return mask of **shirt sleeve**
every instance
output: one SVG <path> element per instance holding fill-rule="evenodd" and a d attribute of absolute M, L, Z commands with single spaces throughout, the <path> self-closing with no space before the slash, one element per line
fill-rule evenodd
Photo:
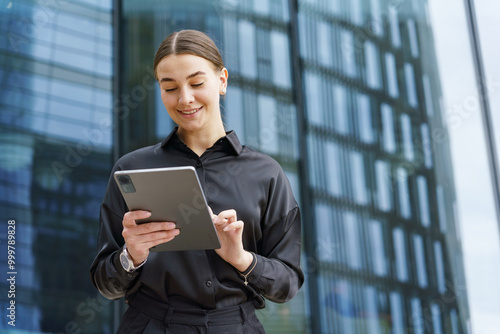
<path fill-rule="evenodd" d="M 90 270 L 91 278 L 93 283 L 103 296 L 109 299 L 117 299 L 123 297 L 133 286 L 137 281 L 141 269 L 128 273 L 122 266 L 119 259 L 119 255 L 123 248 L 124 242 L 122 235 L 122 222 L 123 216 L 128 210 L 126 205 L 112 176 L 111 176 L 100 211 L 98 245 L 97 254 L 91 266 Z"/>
<path fill-rule="evenodd" d="M 262 226 L 262 239 L 256 256 L 257 260 L 255 267 L 248 275 L 248 283 L 257 293 L 274 302 L 281 303 L 288 301 L 296 295 L 303 283 L 304 277 L 300 264 L 301 242 L 301 226 L 300 211 L 294 198 L 287 178 L 281 169 L 277 178 L 271 182 L 267 207 L 263 217 Z"/>

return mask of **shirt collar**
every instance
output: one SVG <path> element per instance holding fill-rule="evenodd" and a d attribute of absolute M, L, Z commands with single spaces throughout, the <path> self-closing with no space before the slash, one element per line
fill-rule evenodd
<path fill-rule="evenodd" d="M 227 140 L 227 142 L 231 145 L 229 145 L 236 155 L 240 155 L 243 149 L 243 148 L 234 130 L 230 130 L 232 131 L 226 132 L 226 136 L 221 138 L 220 140 Z M 168 144 L 174 141 L 182 142 L 178 136 L 177 132 L 178 128 L 179 127 L 175 127 L 175 128 L 163 141 L 161 145 L 162 148 L 166 147 Z"/>

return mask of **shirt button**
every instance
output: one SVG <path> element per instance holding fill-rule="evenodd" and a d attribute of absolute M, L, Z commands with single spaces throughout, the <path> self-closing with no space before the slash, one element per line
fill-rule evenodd
<path fill-rule="evenodd" d="M 212 283 L 209 279 L 206 283 L 206 286 L 209 287 L 213 284 Z"/>
<path fill-rule="evenodd" d="M 196 168 L 201 168 L 202 166 L 202 164 L 201 163 L 197 163 L 196 166 Z"/>

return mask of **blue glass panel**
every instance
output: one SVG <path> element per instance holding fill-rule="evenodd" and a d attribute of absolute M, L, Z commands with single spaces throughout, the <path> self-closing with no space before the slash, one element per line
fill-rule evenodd
<path fill-rule="evenodd" d="M 244 124 L 242 105 L 242 97 L 241 88 L 230 85 L 227 90 L 224 103 L 225 104 L 224 113 L 224 119 L 226 126 L 226 130 L 235 130 L 241 141 L 245 137 Z"/>
<path fill-rule="evenodd" d="M 403 144 L 403 150 L 405 158 L 411 161 L 413 161 L 415 157 L 414 153 L 414 149 L 412 132 L 412 128 L 410 116 L 406 114 L 402 114 L 401 117 L 401 128 Z"/>
<path fill-rule="evenodd" d="M 327 67 L 331 67 L 333 58 L 331 49 L 332 45 L 331 28 L 331 24 L 324 21 L 319 21 L 315 24 L 317 24 L 317 48 L 319 64 Z"/>
<path fill-rule="evenodd" d="M 278 154 L 279 152 L 278 121 L 279 123 L 278 115 L 276 107 L 275 99 L 269 96 L 265 95 L 258 95 L 259 125 L 259 137 L 260 149 L 265 152 L 269 154 Z"/>
<path fill-rule="evenodd" d="M 427 179 L 423 176 L 417 176 L 417 187 L 419 203 L 420 215 L 421 222 L 423 226 L 428 227 L 430 226 L 430 220 L 429 205 L 428 194 Z"/>
<path fill-rule="evenodd" d="M 397 279 L 403 282 L 407 282 L 409 277 L 408 274 L 407 253 L 406 248 L 406 244 L 403 230 L 399 228 L 395 228 L 393 231 L 394 249 L 395 258 L 396 272 Z"/>
<path fill-rule="evenodd" d="M 429 127 L 427 124 L 423 123 L 420 128 L 421 129 L 422 145 L 422 152 L 424 160 L 424 164 L 426 168 L 430 169 L 433 167 L 432 152 L 432 145 L 430 136 L 429 131 Z"/>
<path fill-rule="evenodd" d="M 334 222 L 330 213 L 331 210 L 330 207 L 324 204 L 316 204 L 315 211 L 315 215 L 317 223 L 317 244 L 316 248 L 318 256 L 320 261 L 330 262 L 334 262 L 338 261 L 338 252 L 336 248 L 336 241 L 334 235 L 333 228 Z"/>
<path fill-rule="evenodd" d="M 356 214 L 349 212 L 344 212 L 343 217 L 345 236 L 345 244 L 347 252 L 348 265 L 353 269 L 362 269 L 361 249 L 361 245 L 359 231 L 359 223 Z"/>
<path fill-rule="evenodd" d="M 389 52 L 385 52 L 385 60 L 387 80 L 387 91 L 390 96 L 396 99 L 399 95 L 399 88 L 397 75 L 395 58 L 393 54 Z"/>
<path fill-rule="evenodd" d="M 459 334 L 459 329 L 458 331 L 459 325 L 458 318 L 456 309 L 452 309 L 450 312 L 450 316 L 451 328 L 452 334 Z"/>
<path fill-rule="evenodd" d="M 443 186 L 439 185 L 438 184 L 436 188 L 437 204 L 439 220 L 439 224 L 441 233 L 446 233 L 447 231 L 447 215 L 444 194 Z"/>
<path fill-rule="evenodd" d="M 341 196 L 343 192 L 342 191 L 342 178 L 340 162 L 340 153 L 338 145 L 333 142 L 329 141 L 325 143 L 325 150 L 324 155 L 326 162 L 327 175 L 328 181 L 327 188 L 331 195 L 336 196 Z"/>
<path fill-rule="evenodd" d="M 438 291 L 443 294 L 446 292 L 445 275 L 442 248 L 441 244 L 439 241 L 435 241 L 434 244 L 434 252 L 436 269 L 436 273 L 437 277 L 436 278 L 438 287 Z"/>
<path fill-rule="evenodd" d="M 421 305 L 420 299 L 416 298 L 412 298 L 411 301 L 411 312 L 412 310 L 410 322 L 413 326 L 413 333 L 418 334 L 423 334 L 424 332 L 424 322 Z"/>
<path fill-rule="evenodd" d="M 397 292 L 390 292 L 390 305 L 392 325 L 392 333 L 404 333 L 405 329 L 403 317 L 404 317 L 404 308 L 402 304 L 401 295 Z"/>
<path fill-rule="evenodd" d="M 320 126 L 324 125 L 323 114 L 323 109 L 322 96 L 321 81 L 319 76 L 310 72 L 306 72 L 305 76 L 306 90 L 307 114 L 309 122 L 316 125 Z"/>
<path fill-rule="evenodd" d="M 344 74 L 350 77 L 357 77 L 357 69 L 356 58 L 355 56 L 360 50 L 357 49 L 354 43 L 354 37 L 352 32 L 344 29 L 340 29 L 340 40 L 341 50 L 340 52 L 342 61 L 340 69 L 344 72 Z"/>
<path fill-rule="evenodd" d="M 371 32 L 380 37 L 382 37 L 384 33 L 384 28 L 385 22 L 382 21 L 386 18 L 383 19 L 382 15 L 386 15 L 386 13 L 382 11 L 381 4 L 381 0 L 370 0 L 370 23 Z M 385 2 L 384 0 L 384 4 L 385 6 Z"/>
<path fill-rule="evenodd" d="M 393 154 L 396 150 L 396 144 L 395 135 L 394 120 L 393 111 L 392 107 L 386 104 L 382 104 L 381 107 L 382 124 L 383 140 L 383 148 L 388 152 Z"/>
<path fill-rule="evenodd" d="M 398 13 L 399 13 L 398 9 L 391 5 L 388 11 L 390 27 L 391 35 L 391 40 L 394 47 L 399 48 L 401 45 L 401 38 L 399 26 L 399 20 Z"/>
<path fill-rule="evenodd" d="M 396 172 L 397 184 L 399 202 L 399 206 L 400 212 L 401 217 L 408 219 L 411 217 L 410 196 L 408 186 L 408 177 L 406 169 L 399 167 Z"/>
<path fill-rule="evenodd" d="M 240 73 L 244 76 L 253 79 L 257 78 L 257 67 L 255 35 L 255 25 L 248 21 L 243 20 L 239 22 L 239 38 L 240 56 L 241 60 L 240 65 Z"/>
<path fill-rule="evenodd" d="M 357 94 L 357 108 L 358 120 L 357 118 L 359 129 L 359 134 L 361 141 L 366 142 L 364 143 L 370 144 L 374 142 L 374 136 L 372 122 L 372 112 L 370 102 L 370 96 L 363 94 Z"/>
<path fill-rule="evenodd" d="M 427 275 L 425 255 L 424 250 L 424 246 L 422 236 L 417 234 L 413 234 L 413 240 L 415 256 L 416 264 L 417 276 L 417 280 L 420 287 L 425 288 L 428 286 Z"/>
<path fill-rule="evenodd" d="M 427 74 L 423 74 L 422 80 L 425 102 L 426 111 L 429 118 L 433 117 L 434 113 L 433 100 L 432 90 L 430 80 L 428 75 Z"/>
<path fill-rule="evenodd" d="M 273 31 L 271 34 L 272 60 L 273 76 L 273 81 L 276 85 L 287 88 L 291 87 L 290 65 L 289 56 L 290 55 L 288 39 L 285 34 L 279 32 Z"/>
<path fill-rule="evenodd" d="M 381 222 L 374 220 L 369 220 L 368 230 L 370 242 L 370 248 L 371 260 L 373 268 L 374 273 L 379 276 L 387 276 L 387 266 L 383 228 Z"/>
<path fill-rule="evenodd" d="M 419 52 L 417 34 L 416 29 L 415 22 L 412 18 L 407 21 L 407 26 L 409 38 L 410 46 L 411 53 L 414 58 L 416 58 L 419 56 Z"/>
<path fill-rule="evenodd" d="M 439 306 L 435 303 L 432 303 L 431 307 L 432 319 L 433 334 L 440 334 L 444 333 L 442 332 L 441 313 L 442 313 Z"/>
<path fill-rule="evenodd" d="M 409 63 L 405 63 L 404 65 L 404 69 L 406 86 L 406 90 L 408 103 L 410 106 L 415 108 L 418 107 L 418 100 L 417 96 L 415 78 L 413 66 Z"/>
<path fill-rule="evenodd" d="M 377 298 L 377 290 L 372 286 L 366 286 L 364 289 L 364 294 L 365 300 L 364 304 L 365 308 L 365 316 L 367 317 L 366 326 L 366 331 L 372 334 L 382 334 L 382 329 L 380 323 Z"/>
<path fill-rule="evenodd" d="M 271 0 L 254 0 L 254 6 L 253 8 L 255 13 L 259 14 L 260 15 L 269 15 L 270 13 L 270 6 L 269 1 Z"/>
<path fill-rule="evenodd" d="M 380 67 L 379 52 L 377 46 L 373 43 L 367 40 L 364 44 L 365 55 L 366 67 L 366 83 L 370 88 L 377 89 L 381 88 Z"/>
<path fill-rule="evenodd" d="M 334 102 L 334 109 L 333 107 L 335 128 L 339 133 L 344 135 L 349 133 L 349 122 L 347 104 L 346 88 L 336 83 L 333 88 Z"/>
<path fill-rule="evenodd" d="M 359 204 L 364 205 L 368 204 L 368 197 L 366 185 L 366 181 L 364 165 L 364 161 L 362 153 L 354 151 L 350 151 L 350 166 L 349 170 L 351 171 L 351 182 L 353 193 L 354 200 Z"/>
<path fill-rule="evenodd" d="M 389 163 L 384 161 L 378 160 L 375 163 L 376 184 L 377 190 L 376 194 L 377 198 L 378 208 L 383 211 L 387 212 L 392 209 L 392 187 L 390 167 Z"/>

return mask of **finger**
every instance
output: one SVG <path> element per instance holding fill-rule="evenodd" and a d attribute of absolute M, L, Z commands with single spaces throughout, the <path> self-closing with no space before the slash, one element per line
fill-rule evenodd
<path fill-rule="evenodd" d="M 223 228 L 223 231 L 230 231 L 234 230 L 243 229 L 244 225 L 245 224 L 241 221 L 237 221 L 232 223 L 227 225 L 227 226 Z"/>
<path fill-rule="evenodd" d="M 123 219 L 123 225 L 126 226 L 131 226 L 136 225 L 135 220 L 143 219 L 147 218 L 151 216 L 151 213 L 147 211 L 141 210 L 137 210 L 133 211 L 126 212 Z"/>
<path fill-rule="evenodd" d="M 150 222 L 152 223 L 148 223 L 137 225 L 134 229 L 134 234 L 136 235 L 140 235 L 149 234 L 155 232 L 164 231 L 168 231 L 172 230 L 176 228 L 176 224 L 172 222 Z"/>
<path fill-rule="evenodd" d="M 237 220 L 237 215 L 235 210 L 234 209 L 230 209 L 228 210 L 227 210 L 220 212 L 216 220 L 215 221 L 216 224 L 221 225 L 225 223 L 227 221 L 231 222 L 230 223 Z"/>

